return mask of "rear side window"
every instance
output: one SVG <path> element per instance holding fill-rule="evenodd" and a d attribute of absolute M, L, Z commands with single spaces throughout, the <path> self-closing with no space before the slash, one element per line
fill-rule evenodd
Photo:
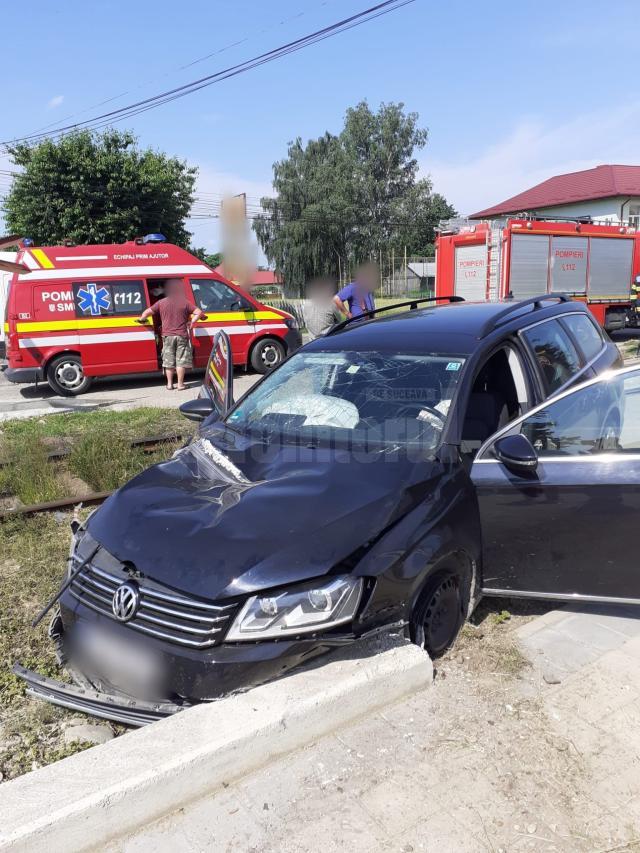
<path fill-rule="evenodd" d="M 585 314 L 571 314 L 562 318 L 562 322 L 569 330 L 571 334 L 577 342 L 586 360 L 589 361 L 595 357 L 602 349 L 603 345 L 603 340 L 599 330 L 591 320 Z"/>
<path fill-rule="evenodd" d="M 225 312 L 254 310 L 254 306 L 240 294 L 224 283 L 214 279 L 190 279 L 195 302 L 204 312 Z"/>
<path fill-rule="evenodd" d="M 121 281 L 73 283 L 73 291 L 76 316 L 85 318 L 114 315 L 139 315 L 146 306 L 146 301 L 143 282 L 139 280 L 119 280 Z"/>
<path fill-rule="evenodd" d="M 549 392 L 555 391 L 571 379 L 581 368 L 580 356 L 568 335 L 557 320 L 550 320 L 524 331 L 523 335 L 533 351 L 546 383 Z"/>

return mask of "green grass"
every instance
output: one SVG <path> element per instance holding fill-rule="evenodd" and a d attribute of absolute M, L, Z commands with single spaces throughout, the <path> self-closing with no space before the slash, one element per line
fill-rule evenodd
<path fill-rule="evenodd" d="M 17 516 L 0 520 L 0 772 L 6 780 L 82 750 L 89 745 L 84 743 L 64 744 L 62 724 L 69 719 L 69 713 L 44 702 L 26 697 L 23 683 L 12 674 L 11 668 L 15 662 L 54 678 L 68 680 L 56 661 L 54 646 L 47 636 L 48 616 L 33 630 L 30 622 L 58 589 L 64 575 L 69 546 L 71 513 L 52 513 L 26 517 Z M 140 448 L 130 448 L 130 440 L 179 433 L 187 438 L 195 428 L 174 410 L 143 408 L 124 412 L 91 411 L 4 422 L 0 431 L 0 460 L 10 463 L 0 469 L 0 493 L 16 495 L 25 505 L 75 495 L 82 484 L 72 480 L 79 477 L 90 489 L 99 491 L 115 489 L 146 467 L 171 455 L 178 443 L 167 443 L 148 455 Z M 61 448 L 70 448 L 70 455 L 59 461 L 49 461 L 48 453 Z"/>
<path fill-rule="evenodd" d="M 5 422 L 0 431 L 0 458 L 10 464 L 0 469 L 0 494 L 16 496 L 25 504 L 40 503 L 78 494 L 87 489 L 70 481 L 72 477 L 79 478 L 92 490 L 99 491 L 113 490 L 155 462 L 168 458 L 180 443 L 165 445 L 153 453 L 144 453 L 141 447 L 133 448 L 129 444 L 133 439 L 174 434 L 191 435 L 194 427 L 177 412 L 164 409 L 143 408 L 124 412 L 93 411 Z M 71 449 L 70 455 L 61 461 L 51 462 L 47 457 L 50 451 L 63 445 Z"/>
<path fill-rule="evenodd" d="M 15 661 L 55 678 L 62 678 L 62 673 L 56 661 L 53 645 L 47 635 L 48 617 L 35 629 L 31 629 L 31 621 L 46 602 L 57 590 L 63 576 L 69 547 L 71 514 L 67 514 L 61 523 L 52 513 L 25 519 L 12 519 L 0 523 L 0 718 L 0 771 L 6 780 L 86 748 L 87 744 L 65 745 L 62 741 L 60 724 L 65 718 L 65 712 L 45 703 L 26 697 L 23 683 L 12 674 L 11 668 Z"/>
<path fill-rule="evenodd" d="M 140 438 L 189 430 L 189 424 L 177 410 L 161 408 L 143 407 L 122 412 L 97 410 L 86 412 L 69 413 L 36 418 L 20 419 L 3 422 L 0 431 L 0 449 L 3 439 L 15 438 L 20 441 L 32 436 L 39 438 L 74 437 L 80 436 L 91 429 L 110 431 L 114 429 L 125 432 L 132 438 Z"/>
<path fill-rule="evenodd" d="M 7 467 L 0 468 L 0 494 L 16 495 L 24 504 L 33 504 L 63 498 L 65 491 L 65 485 L 58 476 L 55 467 L 48 459 L 48 449 L 36 435 L 27 433 L 22 440 L 15 436 L 0 442 L 0 451 L 3 461 L 9 463 Z"/>

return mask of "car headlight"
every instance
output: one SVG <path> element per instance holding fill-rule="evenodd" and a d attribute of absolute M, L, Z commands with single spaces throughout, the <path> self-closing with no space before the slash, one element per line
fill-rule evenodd
<path fill-rule="evenodd" d="M 226 637 L 226 641 L 273 639 L 328 629 L 351 620 L 356 612 L 362 593 L 363 579 L 349 576 L 338 576 L 298 586 L 282 591 L 251 596 L 235 619 Z"/>

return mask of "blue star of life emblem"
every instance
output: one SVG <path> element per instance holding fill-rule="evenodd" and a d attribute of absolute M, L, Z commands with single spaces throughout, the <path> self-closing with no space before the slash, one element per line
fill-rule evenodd
<path fill-rule="evenodd" d="M 84 313 L 90 312 L 94 316 L 98 316 L 104 311 L 108 311 L 110 307 L 111 301 L 108 289 L 102 285 L 99 289 L 95 283 L 88 283 L 86 287 L 78 290 L 77 295 L 79 308 Z"/>

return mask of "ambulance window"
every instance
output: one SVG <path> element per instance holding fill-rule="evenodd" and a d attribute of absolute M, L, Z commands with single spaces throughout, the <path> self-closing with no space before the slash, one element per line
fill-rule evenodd
<path fill-rule="evenodd" d="M 139 280 L 130 280 L 114 281 L 105 282 L 101 281 L 74 283 L 73 289 L 76 317 L 93 317 L 117 314 L 128 315 L 139 315 L 146 306 L 143 281 Z"/>
<path fill-rule="evenodd" d="M 121 282 L 114 282 L 112 286 L 114 310 L 116 314 L 131 314 L 138 315 L 143 311 L 146 305 L 143 283 L 140 281 L 123 281 Z"/>
<path fill-rule="evenodd" d="M 190 279 L 195 302 L 204 312 L 224 312 L 252 310 L 253 306 L 240 294 L 222 282 L 212 279 Z"/>

